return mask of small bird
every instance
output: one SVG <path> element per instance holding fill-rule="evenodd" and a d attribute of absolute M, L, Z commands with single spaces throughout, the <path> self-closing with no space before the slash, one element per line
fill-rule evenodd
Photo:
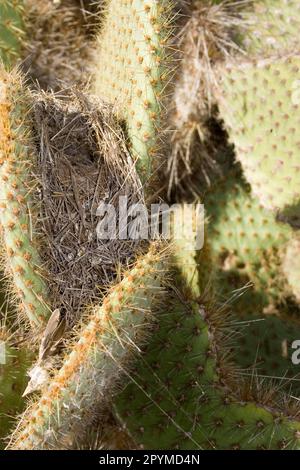
<path fill-rule="evenodd" d="M 66 324 L 65 319 L 61 314 L 60 309 L 53 310 L 53 312 L 48 322 L 46 327 L 40 344 L 38 362 L 39 363 L 44 360 L 50 355 L 54 352 L 56 347 L 62 338 L 65 331 Z"/>
<path fill-rule="evenodd" d="M 51 366 L 51 356 L 53 355 L 58 344 L 62 338 L 65 331 L 66 324 L 65 319 L 61 314 L 59 308 L 53 311 L 43 334 L 42 339 L 40 344 L 38 360 L 28 373 L 30 379 L 24 392 L 23 397 L 42 388 L 49 380 L 49 375 L 48 371 Z"/>
<path fill-rule="evenodd" d="M 42 389 L 44 385 L 48 382 L 49 378 L 49 374 L 47 368 L 38 364 L 35 364 L 29 371 L 27 375 L 31 378 L 30 379 L 24 392 L 22 396 L 23 397 L 27 396 L 35 391 Z"/>

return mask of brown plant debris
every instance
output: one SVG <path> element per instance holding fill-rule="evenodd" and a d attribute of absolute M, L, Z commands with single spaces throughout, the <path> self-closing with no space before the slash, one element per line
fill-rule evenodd
<path fill-rule="evenodd" d="M 115 279 L 117 267 L 132 260 L 140 243 L 136 241 L 115 239 L 102 241 L 97 234 L 97 227 L 101 219 L 96 212 L 101 203 L 112 204 L 119 215 L 119 196 L 128 196 L 128 205 L 143 201 L 142 189 L 126 146 L 123 131 L 116 122 L 110 106 L 97 102 L 96 98 L 88 98 L 77 90 L 72 89 L 60 94 L 40 92 L 35 95 L 35 130 L 41 186 L 41 211 L 40 226 L 45 246 L 41 250 L 41 255 L 49 273 L 48 285 L 53 297 L 52 309 L 58 308 L 66 316 L 69 327 L 80 317 L 82 307 L 99 301 L 99 295 Z"/>

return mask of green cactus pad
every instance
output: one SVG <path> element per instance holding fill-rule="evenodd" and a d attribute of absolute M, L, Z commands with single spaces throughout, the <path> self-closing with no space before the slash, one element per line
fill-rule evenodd
<path fill-rule="evenodd" d="M 158 152 L 158 130 L 161 126 L 163 107 L 163 99 L 167 82 L 170 78 L 168 65 L 169 60 L 168 39 L 171 34 L 171 2 L 167 0 L 113 0 L 106 2 L 106 16 L 98 40 L 98 49 L 95 59 L 95 93 L 102 98 L 116 105 L 116 110 L 126 121 L 133 154 L 137 161 L 137 165 L 143 178 L 147 179 L 151 175 L 152 163 L 152 156 Z"/>
<path fill-rule="evenodd" d="M 216 268 L 232 274 L 244 275 L 253 283 L 257 292 L 265 298 L 265 302 L 281 300 L 289 290 L 284 276 L 282 272 L 282 257 L 287 243 L 291 236 L 290 226 L 276 221 L 272 213 L 265 210 L 251 194 L 249 186 L 235 175 L 228 175 L 227 179 L 205 197 L 206 215 L 209 221 L 208 226 L 208 241 Z"/>
<path fill-rule="evenodd" d="M 230 378 L 232 370 L 228 367 L 220 350 L 224 344 L 226 328 L 221 334 L 220 319 L 212 320 L 205 307 L 195 304 L 191 306 L 177 303 L 166 307 L 159 318 L 159 326 L 132 374 L 131 381 L 123 391 L 115 398 L 115 406 L 117 415 L 138 445 L 148 449 L 253 449 L 276 448 L 299 448 L 299 434 L 300 424 L 262 406 L 246 398 L 236 396 L 233 390 L 237 390 L 232 383 L 230 388 Z M 238 384 L 242 389 L 242 378 Z"/>
<path fill-rule="evenodd" d="M 0 449 L 4 447 L 3 440 L 8 434 L 15 418 L 24 408 L 25 402 L 22 396 L 27 383 L 26 372 L 30 364 L 30 354 L 22 348 L 16 349 L 10 347 L 5 343 L 0 340 Z"/>
<path fill-rule="evenodd" d="M 0 58 L 6 66 L 15 64 L 20 54 L 22 47 L 22 40 L 25 34 L 22 18 L 24 3 L 22 0 L 1 0 L 0 5 Z"/>
<path fill-rule="evenodd" d="M 222 77 L 220 85 L 221 95 L 219 99 L 220 113 L 227 127 L 231 141 L 234 143 L 238 159 L 242 165 L 246 179 L 251 185 L 253 194 L 258 197 L 264 207 L 292 218 L 299 219 L 300 211 L 300 159 L 299 140 L 297 132 L 299 119 L 300 93 L 299 79 L 300 63 L 300 56 L 289 55 L 284 57 L 246 63 L 227 65 L 220 73 Z"/>
<path fill-rule="evenodd" d="M 36 236 L 35 229 L 34 210 L 32 202 L 32 192 L 36 190 L 37 184 L 34 178 L 33 166 L 34 162 L 34 151 L 30 139 L 30 127 L 28 123 L 24 124 L 24 119 L 29 119 L 28 111 L 30 107 L 20 76 L 15 72 L 10 74 L 0 70 L 0 177 L 1 181 L 0 190 L 0 222 L 2 230 L 3 247 L 5 262 L 5 270 L 12 283 L 11 288 L 21 303 L 20 309 L 33 325 L 37 325 L 45 321 L 50 312 L 49 308 L 46 302 L 47 291 L 41 268 L 41 264 L 34 241 Z"/>
<path fill-rule="evenodd" d="M 234 357 L 237 364 L 244 369 L 250 369 L 249 376 L 254 369 L 257 374 L 263 378 L 268 378 L 279 383 L 282 388 L 292 391 L 293 395 L 298 395 L 300 390 L 300 369 L 299 365 L 293 365 L 292 360 L 293 351 L 292 347 L 292 343 L 300 337 L 300 325 L 291 321 L 288 322 L 274 315 L 259 316 L 256 314 L 235 320 L 240 323 L 241 335 L 238 339 L 238 346 L 234 352 Z"/>
<path fill-rule="evenodd" d="M 237 330 L 236 345 L 232 350 L 233 358 L 236 364 L 243 369 L 243 374 L 250 376 L 256 376 L 267 384 L 271 382 L 283 390 L 297 397 L 300 391 L 300 365 L 293 365 L 292 358 L 293 352 L 292 343 L 300 337 L 299 309 L 291 302 L 282 304 L 277 308 L 269 307 L 263 291 L 259 291 L 249 282 L 249 278 L 237 270 L 220 270 L 215 273 L 213 285 L 215 294 L 219 303 L 228 302 L 232 311 L 231 325 Z"/>
<path fill-rule="evenodd" d="M 176 205 L 171 222 L 171 232 L 173 252 L 173 260 L 178 276 L 179 282 L 182 282 L 182 288 L 187 296 L 195 300 L 201 296 L 205 289 L 210 273 L 208 268 L 205 278 L 199 273 L 205 271 L 203 267 L 207 262 L 209 257 L 206 245 L 204 242 L 205 234 L 204 207 L 199 203 L 190 204 Z"/>

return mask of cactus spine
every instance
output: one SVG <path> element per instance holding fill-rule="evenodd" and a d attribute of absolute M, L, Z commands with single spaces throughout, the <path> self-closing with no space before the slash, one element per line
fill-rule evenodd
<path fill-rule="evenodd" d="M 32 324 L 38 325 L 45 320 L 49 313 L 49 308 L 46 302 L 46 289 L 45 282 L 41 273 L 41 267 L 39 257 L 34 242 L 36 236 L 33 216 L 32 191 L 36 187 L 36 182 L 33 178 L 34 152 L 30 139 L 28 124 L 24 124 L 24 119 L 28 117 L 29 102 L 25 103 L 27 99 L 20 76 L 17 72 L 7 73 L 1 68 L 0 75 L 0 154 L 1 158 L 0 175 L 1 180 L 0 193 L 0 200 L 1 204 L 0 219 L 4 247 L 6 252 L 5 257 L 6 271 L 12 282 L 15 293 L 21 301 L 21 309 Z"/>

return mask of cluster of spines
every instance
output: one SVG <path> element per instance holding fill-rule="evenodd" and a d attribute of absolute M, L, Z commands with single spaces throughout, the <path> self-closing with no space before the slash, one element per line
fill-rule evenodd
<path fill-rule="evenodd" d="M 132 353 L 136 354 L 151 323 L 152 313 L 159 298 L 166 272 L 162 265 L 164 255 L 161 247 L 154 245 L 145 256 L 141 257 L 130 271 L 124 274 L 122 281 L 111 289 L 101 305 L 94 308 L 85 326 L 81 329 L 64 362 L 62 367 L 54 376 L 51 382 L 43 392 L 41 399 L 26 412 L 13 438 L 12 447 L 16 449 L 36 449 L 72 446 L 72 442 L 85 432 L 87 427 L 93 419 L 96 407 L 99 414 L 106 409 L 109 398 L 119 380 L 120 375 L 128 373 L 128 360 Z"/>
<path fill-rule="evenodd" d="M 0 74 L 0 175 L 1 182 L 0 191 L 0 217 L 3 245 L 5 270 L 12 285 L 12 289 L 21 303 L 20 309 L 33 325 L 38 325 L 44 322 L 48 316 L 50 311 L 47 302 L 47 288 L 42 272 L 42 268 L 36 245 L 35 218 L 33 200 L 33 192 L 37 187 L 37 183 L 34 177 L 34 150 L 30 138 L 29 125 L 24 123 L 24 119 L 29 119 L 28 111 L 30 106 L 21 78 L 17 72 L 8 73 L 1 69 Z"/>
<path fill-rule="evenodd" d="M 162 126 L 163 104 L 171 68 L 167 65 L 170 61 L 170 50 L 168 46 L 168 41 L 171 34 L 171 23 L 168 18 L 171 14 L 171 3 L 167 0 L 160 1 L 154 0 L 116 0 L 107 2 L 105 19 L 103 23 L 103 28 L 98 39 L 98 50 L 95 56 L 95 92 L 102 98 L 108 100 L 119 108 L 120 115 L 126 120 L 131 149 L 141 175 L 145 181 L 149 178 L 153 169 L 152 157 L 158 153 L 159 145 L 159 133 Z"/>

